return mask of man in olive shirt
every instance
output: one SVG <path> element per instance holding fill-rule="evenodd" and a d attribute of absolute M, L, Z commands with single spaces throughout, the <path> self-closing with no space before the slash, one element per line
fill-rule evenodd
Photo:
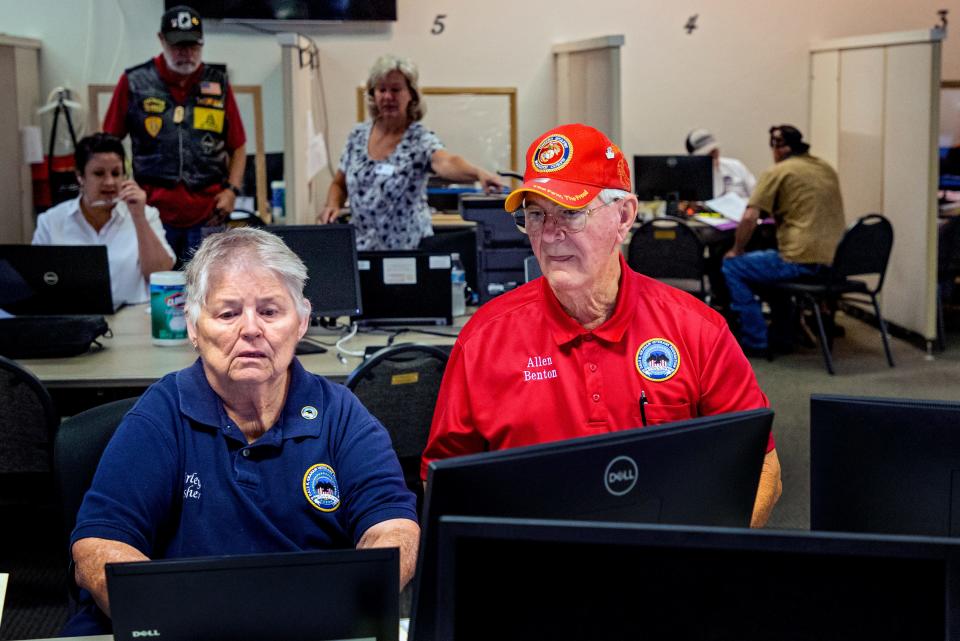
<path fill-rule="evenodd" d="M 808 153 L 809 145 L 803 141 L 801 132 L 789 124 L 770 127 L 770 141 L 775 165 L 762 174 L 736 232 L 735 244 L 725 257 L 722 270 L 730 291 L 732 309 L 739 313 L 741 326 L 740 341 L 745 351 L 759 353 L 767 351 L 768 336 L 759 300 L 754 297 L 753 287 L 815 274 L 832 261 L 835 250 L 844 232 L 845 222 L 837 173 L 828 163 Z M 755 228 L 762 211 L 774 216 L 777 229 L 778 250 L 743 252 Z"/>

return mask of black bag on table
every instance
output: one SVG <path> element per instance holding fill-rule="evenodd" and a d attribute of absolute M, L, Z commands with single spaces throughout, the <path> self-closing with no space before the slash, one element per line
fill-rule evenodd
<path fill-rule="evenodd" d="M 110 329 L 104 317 L 100 315 L 35 315 L 0 319 L 0 355 L 13 359 L 50 358 L 73 356 L 86 353 L 93 344 L 99 349 L 103 346 L 96 340 L 101 336 L 109 336 Z"/>

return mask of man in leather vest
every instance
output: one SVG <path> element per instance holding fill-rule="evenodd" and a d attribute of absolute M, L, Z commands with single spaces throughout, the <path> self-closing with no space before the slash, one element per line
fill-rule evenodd
<path fill-rule="evenodd" d="M 127 69 L 119 79 L 104 121 L 103 131 L 121 137 L 130 134 L 134 177 L 146 191 L 148 203 L 159 210 L 168 241 L 180 261 L 185 261 L 207 233 L 219 229 L 234 206 L 242 184 L 246 158 L 244 130 L 224 66 L 202 63 L 203 21 L 194 9 L 180 5 L 163 13 L 159 34 L 162 53 L 147 62 Z"/>

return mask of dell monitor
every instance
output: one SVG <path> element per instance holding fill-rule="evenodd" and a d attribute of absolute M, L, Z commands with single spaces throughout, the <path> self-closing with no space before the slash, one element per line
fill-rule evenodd
<path fill-rule="evenodd" d="M 266 640 L 301 641 L 356 640 L 397 641 L 399 633 L 399 550 L 385 548 L 381 549 L 319 551 L 193 558 L 114 564 L 105 566 L 115 641 L 155 638 L 165 641 L 262 641 Z"/>
<path fill-rule="evenodd" d="M 960 537 L 960 402 L 823 395 L 813 395 L 811 399 L 810 449 L 811 499 L 811 528 L 819 530 Z"/>
<path fill-rule="evenodd" d="M 677 215 L 677 201 L 705 201 L 713 198 L 713 160 L 711 156 L 676 156 L 654 155 L 634 155 L 634 166 L 635 190 L 640 201 L 666 200 L 667 204 L 666 215 Z"/>
<path fill-rule="evenodd" d="M 735 639 L 739 641 L 828 639 L 832 641 L 937 641 L 960 638 L 960 540 L 797 531 L 793 532 L 703 527 L 446 517 L 439 524 L 439 564 L 443 589 L 438 614 L 439 637 L 447 641 L 526 641 L 530 639 L 587 639 L 591 641 Z"/>
<path fill-rule="evenodd" d="M 304 293 L 312 307 L 312 316 L 316 319 L 358 315 L 362 312 L 359 279 L 357 267 L 356 232 L 352 225 L 336 224 L 332 225 L 278 225 L 266 227 L 267 231 L 276 234 L 301 258 L 309 271 Z"/>
<path fill-rule="evenodd" d="M 544 518 L 735 526 L 749 526 L 773 417 L 772 410 L 764 409 L 699 418 L 663 425 L 497 451 L 432 462 L 429 467 L 410 632 L 417 641 L 439 641 L 434 625 L 438 599 L 436 529 L 439 518 L 445 515 Z"/>

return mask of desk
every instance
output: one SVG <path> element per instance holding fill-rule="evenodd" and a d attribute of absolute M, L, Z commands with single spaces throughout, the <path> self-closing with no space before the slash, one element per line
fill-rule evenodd
<path fill-rule="evenodd" d="M 189 366 L 198 357 L 189 344 L 162 347 L 153 345 L 150 338 L 151 326 L 146 304 L 122 308 L 117 314 L 105 317 L 114 336 L 100 339 L 103 349 L 68 358 L 42 359 L 23 359 L 18 362 L 35 374 L 53 395 L 61 415 L 69 415 L 108 401 L 138 395 L 148 386 L 166 374 Z M 346 357 L 346 363 L 339 361 L 335 348 L 329 347 L 326 353 L 297 356 L 308 371 L 342 382 L 361 361 L 360 357 Z M 467 317 L 459 317 L 453 327 L 435 326 L 421 328 L 427 331 L 449 334 L 442 336 L 421 333 L 412 328 L 397 338 L 396 342 L 417 342 L 431 344 L 452 344 Z M 390 330 L 385 329 L 370 333 L 360 333 L 344 346 L 352 351 L 363 351 L 368 345 L 386 345 Z M 327 343 L 334 343 L 339 335 L 309 337 Z"/>

